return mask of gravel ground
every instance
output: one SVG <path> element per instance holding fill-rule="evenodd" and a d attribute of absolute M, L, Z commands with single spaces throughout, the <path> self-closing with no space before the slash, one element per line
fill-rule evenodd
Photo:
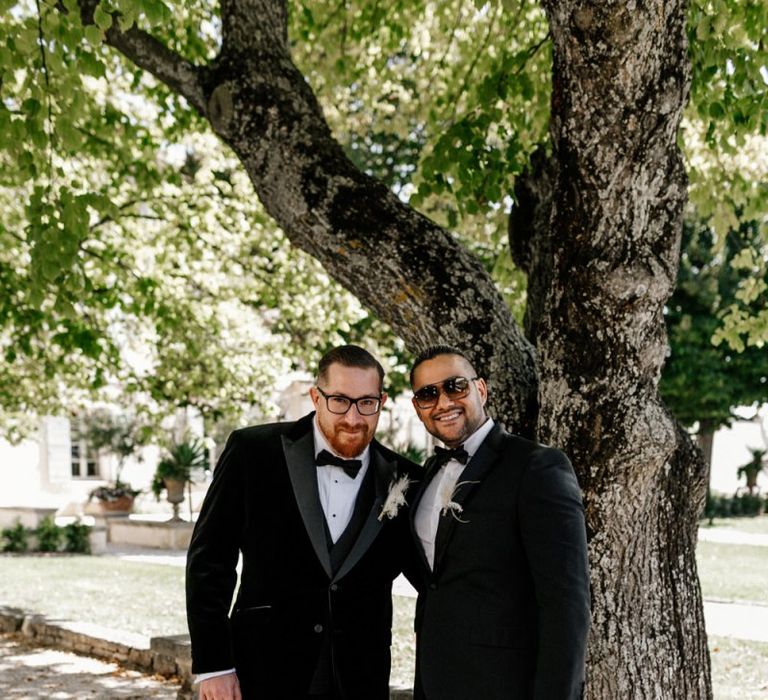
<path fill-rule="evenodd" d="M 180 686 L 172 682 L 121 668 L 116 664 L 102 661 L 48 648 L 36 647 L 9 635 L 0 635 L 0 695 L 6 700 L 86 700 L 129 699 L 138 700 L 148 698 L 175 700 Z"/>

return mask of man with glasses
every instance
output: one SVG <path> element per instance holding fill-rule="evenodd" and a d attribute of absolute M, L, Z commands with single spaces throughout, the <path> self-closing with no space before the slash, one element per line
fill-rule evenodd
<path fill-rule="evenodd" d="M 316 411 L 296 422 L 249 427 L 232 433 L 217 466 L 192 537 L 187 564 L 187 606 L 193 662 L 202 700 L 276 699 L 386 700 L 389 696 L 391 621 L 391 583 L 400 572 L 409 537 L 406 511 L 400 508 L 407 475 L 414 465 L 373 440 L 381 409 L 387 397 L 382 388 L 384 370 L 372 355 L 355 345 L 333 348 L 320 361 L 316 385 L 309 392 Z M 239 552 L 243 555 L 240 587 L 230 615 Z"/>
<path fill-rule="evenodd" d="M 411 503 L 411 525 L 421 565 L 422 582 L 416 608 L 417 658 L 415 698 L 419 700 L 506 700 L 510 699 L 565 700 L 582 696 L 587 633 L 591 619 L 586 536 L 581 493 L 569 460 L 563 453 L 510 434 L 486 415 L 487 386 L 460 349 L 436 345 L 418 356 L 411 372 L 414 408 L 428 431 L 446 445 L 425 463 L 426 473 Z"/>

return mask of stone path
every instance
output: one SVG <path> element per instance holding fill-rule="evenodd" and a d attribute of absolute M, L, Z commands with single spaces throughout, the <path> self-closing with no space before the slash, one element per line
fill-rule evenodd
<path fill-rule="evenodd" d="M 698 533 L 698 537 L 699 541 L 730 544 L 762 546 L 768 546 L 768 534 L 752 533 L 748 533 L 729 528 L 719 527 L 714 528 L 700 527 Z"/>
<path fill-rule="evenodd" d="M 181 685 L 162 679 L 123 669 L 116 664 L 89 658 L 53 649 L 36 647 L 9 635 L 0 635 L 0 696 L 7 700 L 105 700 L 109 699 L 136 700 L 151 698 L 162 700 L 176 700 Z"/>
<path fill-rule="evenodd" d="M 768 643 L 768 605 L 750 604 L 741 604 L 704 600 L 704 613 L 706 629 L 709 635 L 731 637 L 741 639 Z"/>

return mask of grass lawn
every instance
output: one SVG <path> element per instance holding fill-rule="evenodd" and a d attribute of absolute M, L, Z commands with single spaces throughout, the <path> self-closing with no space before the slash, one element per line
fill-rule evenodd
<path fill-rule="evenodd" d="M 180 567 L 124 561 L 110 557 L 75 555 L 1 555 L 0 560 L 0 603 L 51 617 L 88 622 L 152 637 L 186 632 L 184 592 L 184 569 Z"/>
<path fill-rule="evenodd" d="M 739 545 L 704 542 L 699 542 L 697 548 L 697 560 L 700 579 L 704 597 L 738 601 L 762 602 L 768 604 L 768 546 Z"/>
<path fill-rule="evenodd" d="M 710 637 L 709 644 L 712 668 L 713 696 L 716 700 L 764 700 L 768 695 L 768 644 L 722 637 Z"/>

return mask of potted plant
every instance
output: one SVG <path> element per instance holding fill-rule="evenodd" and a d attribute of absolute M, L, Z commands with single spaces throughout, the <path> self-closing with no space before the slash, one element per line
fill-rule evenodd
<path fill-rule="evenodd" d="M 158 463 L 151 486 L 152 491 L 159 502 L 163 489 L 167 492 L 166 497 L 173 507 L 173 515 L 171 520 L 176 521 L 181 520 L 178 513 L 180 504 L 184 498 L 184 487 L 188 484 L 194 483 L 192 473 L 194 469 L 204 469 L 208 467 L 208 451 L 202 439 L 191 439 L 172 444 L 168 449 L 163 459 Z"/>
<path fill-rule="evenodd" d="M 751 495 L 757 490 L 757 479 L 758 475 L 765 467 L 765 462 L 764 458 L 768 450 L 756 448 L 749 448 L 753 458 L 747 463 L 741 466 L 737 470 L 737 477 L 746 477 L 746 485 Z"/>
<path fill-rule="evenodd" d="M 113 513 L 130 513 L 135 499 L 141 492 L 120 479 L 127 458 L 135 455 L 146 442 L 150 433 L 147 426 L 136 416 L 116 415 L 106 409 L 98 409 L 87 416 L 86 439 L 96 450 L 113 454 L 118 458 L 114 481 L 92 489 L 89 493 L 88 501 L 97 500 L 103 511 Z"/>

